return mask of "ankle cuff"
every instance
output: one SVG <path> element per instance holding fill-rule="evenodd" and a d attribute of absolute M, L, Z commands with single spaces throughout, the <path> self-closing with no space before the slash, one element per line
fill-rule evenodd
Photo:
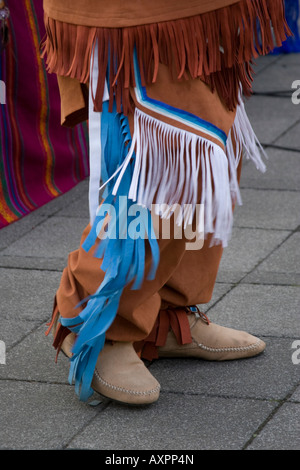
<path fill-rule="evenodd" d="M 188 344 L 192 343 L 192 338 L 190 330 L 190 325 L 188 319 L 189 307 L 168 307 L 170 308 L 160 310 L 155 324 L 149 336 L 142 341 L 134 344 L 134 346 L 141 358 L 152 361 L 151 360 L 158 358 L 158 347 L 161 347 L 165 345 L 169 331 L 172 330 L 179 345 Z"/>

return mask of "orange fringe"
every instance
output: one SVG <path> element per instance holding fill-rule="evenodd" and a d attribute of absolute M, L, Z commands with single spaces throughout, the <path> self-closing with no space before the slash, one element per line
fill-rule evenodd
<path fill-rule="evenodd" d="M 126 116 L 133 108 L 128 87 L 135 86 L 133 62 L 133 54 L 136 47 L 143 87 L 156 80 L 159 62 L 166 64 L 172 72 L 175 65 L 177 79 L 202 78 L 212 89 L 217 91 L 229 110 L 233 110 L 238 102 L 240 83 L 245 96 L 250 96 L 252 89 L 252 74 L 251 61 L 260 55 L 267 54 L 286 39 L 291 33 L 285 19 L 283 0 L 241 0 L 240 2 L 205 14 L 183 19 L 133 27 L 117 28 L 88 27 L 60 22 L 48 17 L 45 18 L 46 32 L 46 39 L 42 45 L 42 56 L 46 58 L 47 67 L 49 72 L 78 79 L 82 83 L 88 83 L 90 59 L 97 39 L 98 43 L 99 76 L 96 93 L 93 98 L 96 111 L 102 111 L 102 100 L 107 69 L 109 63 L 110 110 L 115 98 L 118 112 L 122 111 Z"/>

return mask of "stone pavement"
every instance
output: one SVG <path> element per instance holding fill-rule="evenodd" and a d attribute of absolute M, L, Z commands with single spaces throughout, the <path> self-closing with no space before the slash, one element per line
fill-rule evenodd
<path fill-rule="evenodd" d="M 261 336 L 268 343 L 265 353 L 257 358 L 224 363 L 217 363 L 193 360 L 161 359 L 148 366 L 162 386 L 160 400 L 148 408 L 132 408 L 108 402 L 95 403 L 97 396 L 93 396 L 90 404 L 79 403 L 73 387 L 68 384 L 68 361 L 61 354 L 56 365 L 50 338 L 44 335 L 51 311 L 54 294 L 70 251 L 77 248 L 82 231 L 88 222 L 87 181 L 21 220 L 0 231 L 0 340 L 6 344 L 6 364 L 0 364 L 0 449 L 25 450 L 69 449 L 128 450 L 192 451 L 203 450 L 300 450 L 300 231 L 300 105 L 291 104 L 291 83 L 300 79 L 300 55 L 262 57 L 256 65 L 255 94 L 247 104 L 248 114 L 260 140 L 266 146 L 269 157 L 268 170 L 265 174 L 258 173 L 251 162 L 245 161 L 241 184 L 244 205 L 237 208 L 231 245 L 225 250 L 212 300 L 204 309 L 211 320 Z"/>

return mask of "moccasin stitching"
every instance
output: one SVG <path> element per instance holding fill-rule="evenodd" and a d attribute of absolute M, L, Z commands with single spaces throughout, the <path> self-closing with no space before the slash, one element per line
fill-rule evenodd
<path fill-rule="evenodd" d="M 200 347 L 200 348 L 210 352 L 240 352 L 252 350 L 257 348 L 257 347 L 261 342 L 261 340 L 259 340 L 255 343 L 251 344 L 247 346 L 241 347 L 233 347 L 213 348 L 200 343 L 197 343 L 197 346 Z"/>
<path fill-rule="evenodd" d="M 153 389 L 152 389 L 148 391 L 137 391 L 125 389 L 125 388 L 113 385 L 105 381 L 99 374 L 97 370 L 95 370 L 95 375 L 98 381 L 109 388 L 114 390 L 127 393 L 133 395 L 149 395 L 156 392 L 160 390 L 160 385 L 159 385 Z"/>

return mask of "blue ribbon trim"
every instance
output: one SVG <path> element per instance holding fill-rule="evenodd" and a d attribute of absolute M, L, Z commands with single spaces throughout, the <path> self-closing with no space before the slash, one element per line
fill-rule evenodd
<path fill-rule="evenodd" d="M 81 400 L 86 401 L 93 393 L 91 385 L 98 356 L 104 345 L 106 332 L 113 322 L 117 314 L 120 298 L 124 289 L 128 284 L 132 283 L 131 289 L 140 289 L 145 277 L 145 244 L 149 243 L 152 255 L 152 262 L 147 279 L 154 279 L 160 256 L 157 240 L 153 235 L 152 219 L 148 209 L 140 208 L 138 237 L 132 238 L 128 232 L 134 219 L 128 212 L 133 202 L 128 200 L 128 194 L 131 182 L 134 165 L 129 164 L 124 174 L 116 196 L 111 195 L 115 183 L 116 175 L 106 186 L 104 196 L 104 208 L 114 208 L 112 222 L 108 224 L 107 238 L 101 239 L 95 252 L 95 256 L 102 259 L 101 269 L 105 272 L 104 280 L 94 294 L 82 300 L 78 306 L 86 304 L 79 315 L 72 319 L 61 318 L 61 324 L 77 334 L 72 357 L 70 361 L 69 383 L 75 382 L 75 390 Z M 123 162 L 131 145 L 131 137 L 128 119 L 121 113 L 117 113 L 115 103 L 112 113 L 108 112 L 108 102 L 104 102 L 101 120 L 102 170 L 102 180 L 107 180 Z M 82 245 L 85 250 L 89 251 L 95 244 L 98 238 L 99 231 L 104 228 L 105 216 L 109 209 L 101 211 L 101 205 L 89 234 Z M 136 154 L 132 154 L 133 162 Z"/>
<path fill-rule="evenodd" d="M 192 124 L 196 125 L 200 130 L 208 132 L 223 143 L 224 146 L 226 146 L 227 139 L 227 135 L 224 131 L 213 124 L 189 112 L 172 106 L 149 97 L 147 96 L 146 88 L 142 86 L 140 72 L 138 63 L 137 55 L 135 51 L 134 56 L 134 64 L 136 83 L 136 88 L 139 94 L 140 99 L 142 104 L 148 103 L 156 109 L 158 113 L 166 111 L 170 114 L 177 116 L 180 120 L 184 120 L 188 121 Z"/>

